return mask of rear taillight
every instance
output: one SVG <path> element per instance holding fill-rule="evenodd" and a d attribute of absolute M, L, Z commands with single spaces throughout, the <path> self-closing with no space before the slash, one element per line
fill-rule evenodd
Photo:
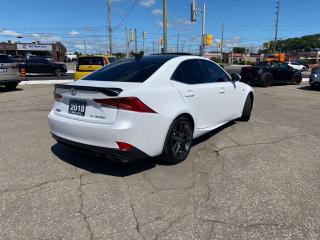
<path fill-rule="evenodd" d="M 100 99 L 94 99 L 94 101 L 103 105 L 106 105 L 116 107 L 116 108 L 125 110 L 138 112 L 151 113 L 157 113 L 152 109 L 150 108 L 146 105 L 139 99 L 135 97 L 124 97 L 122 98 Z"/>
<path fill-rule="evenodd" d="M 54 93 L 54 100 L 60 102 L 62 98 L 63 97 L 59 94 L 58 94 L 54 91 L 53 95 Z"/>
<path fill-rule="evenodd" d="M 123 142 L 116 142 L 118 146 L 120 151 L 126 151 L 130 150 L 134 148 L 133 146 L 127 143 Z"/>

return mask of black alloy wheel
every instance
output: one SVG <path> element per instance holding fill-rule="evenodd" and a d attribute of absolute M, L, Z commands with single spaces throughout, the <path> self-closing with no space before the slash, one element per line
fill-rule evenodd
<path fill-rule="evenodd" d="M 262 86 L 265 87 L 270 87 L 270 86 L 272 82 L 272 76 L 269 74 L 265 74 L 267 75 L 263 76 L 262 81 Z"/>
<path fill-rule="evenodd" d="M 175 120 L 172 124 L 170 128 L 166 139 L 162 156 L 162 159 L 167 162 L 175 164 L 181 162 L 186 159 L 190 151 L 192 145 L 193 135 L 193 127 L 191 122 L 186 116 L 181 116 Z"/>
<path fill-rule="evenodd" d="M 298 74 L 297 74 L 295 75 L 294 76 L 292 82 L 293 85 L 297 85 L 301 84 L 302 80 L 302 76 Z"/>

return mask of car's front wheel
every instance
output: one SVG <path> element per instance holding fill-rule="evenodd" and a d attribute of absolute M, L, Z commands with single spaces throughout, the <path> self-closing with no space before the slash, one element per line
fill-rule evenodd
<path fill-rule="evenodd" d="M 302 80 L 302 75 L 298 74 L 295 74 L 293 77 L 292 81 L 291 82 L 292 85 L 297 85 L 301 84 Z"/>
<path fill-rule="evenodd" d="M 271 85 L 272 81 L 272 75 L 270 74 L 264 74 L 261 78 L 262 81 L 261 82 L 262 87 L 269 87 Z"/>
<path fill-rule="evenodd" d="M 172 164 L 176 164 L 181 162 L 186 159 L 190 151 L 192 143 L 194 130 L 193 125 L 189 118 L 185 116 L 180 116 L 172 123 L 169 129 L 165 142 L 163 152 L 161 156 L 162 160 L 163 160 Z"/>
<path fill-rule="evenodd" d="M 253 99 L 252 95 L 248 95 L 245 102 L 242 113 L 242 115 L 239 120 L 242 121 L 249 121 L 250 119 L 253 106 Z"/>

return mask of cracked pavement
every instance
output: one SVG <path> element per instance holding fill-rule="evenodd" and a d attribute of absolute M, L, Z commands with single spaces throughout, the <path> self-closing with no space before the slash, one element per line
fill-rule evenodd
<path fill-rule="evenodd" d="M 233 122 L 194 141 L 194 145 L 188 159 L 182 163 L 174 166 L 166 165 L 156 158 L 125 165 L 81 153 L 55 143 L 48 132 L 47 115 L 51 108 L 53 86 L 34 85 L 21 87 L 18 91 L 10 92 L 0 91 L 0 205 L 0 239 L 90 239 L 94 240 L 111 239 L 159 239 L 238 239 L 320 239 L 320 98 L 320 92 L 310 90 L 306 85 L 298 86 L 277 86 L 266 89 L 256 88 L 255 107 L 251 121 L 247 123 Z"/>

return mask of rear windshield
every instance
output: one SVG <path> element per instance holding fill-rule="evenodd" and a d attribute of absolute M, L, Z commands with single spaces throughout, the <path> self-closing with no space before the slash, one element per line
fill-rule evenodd
<path fill-rule="evenodd" d="M 101 69 L 87 76 L 83 80 L 105 81 L 120 82 L 144 82 L 163 65 L 166 61 L 171 58 L 166 57 L 152 56 L 147 57 L 143 57 L 140 61 L 133 58 L 119 61 L 108 65 Z"/>
<path fill-rule="evenodd" d="M 78 65 L 102 65 L 103 67 L 104 63 L 104 59 L 101 57 L 80 57 L 78 60 Z"/>

